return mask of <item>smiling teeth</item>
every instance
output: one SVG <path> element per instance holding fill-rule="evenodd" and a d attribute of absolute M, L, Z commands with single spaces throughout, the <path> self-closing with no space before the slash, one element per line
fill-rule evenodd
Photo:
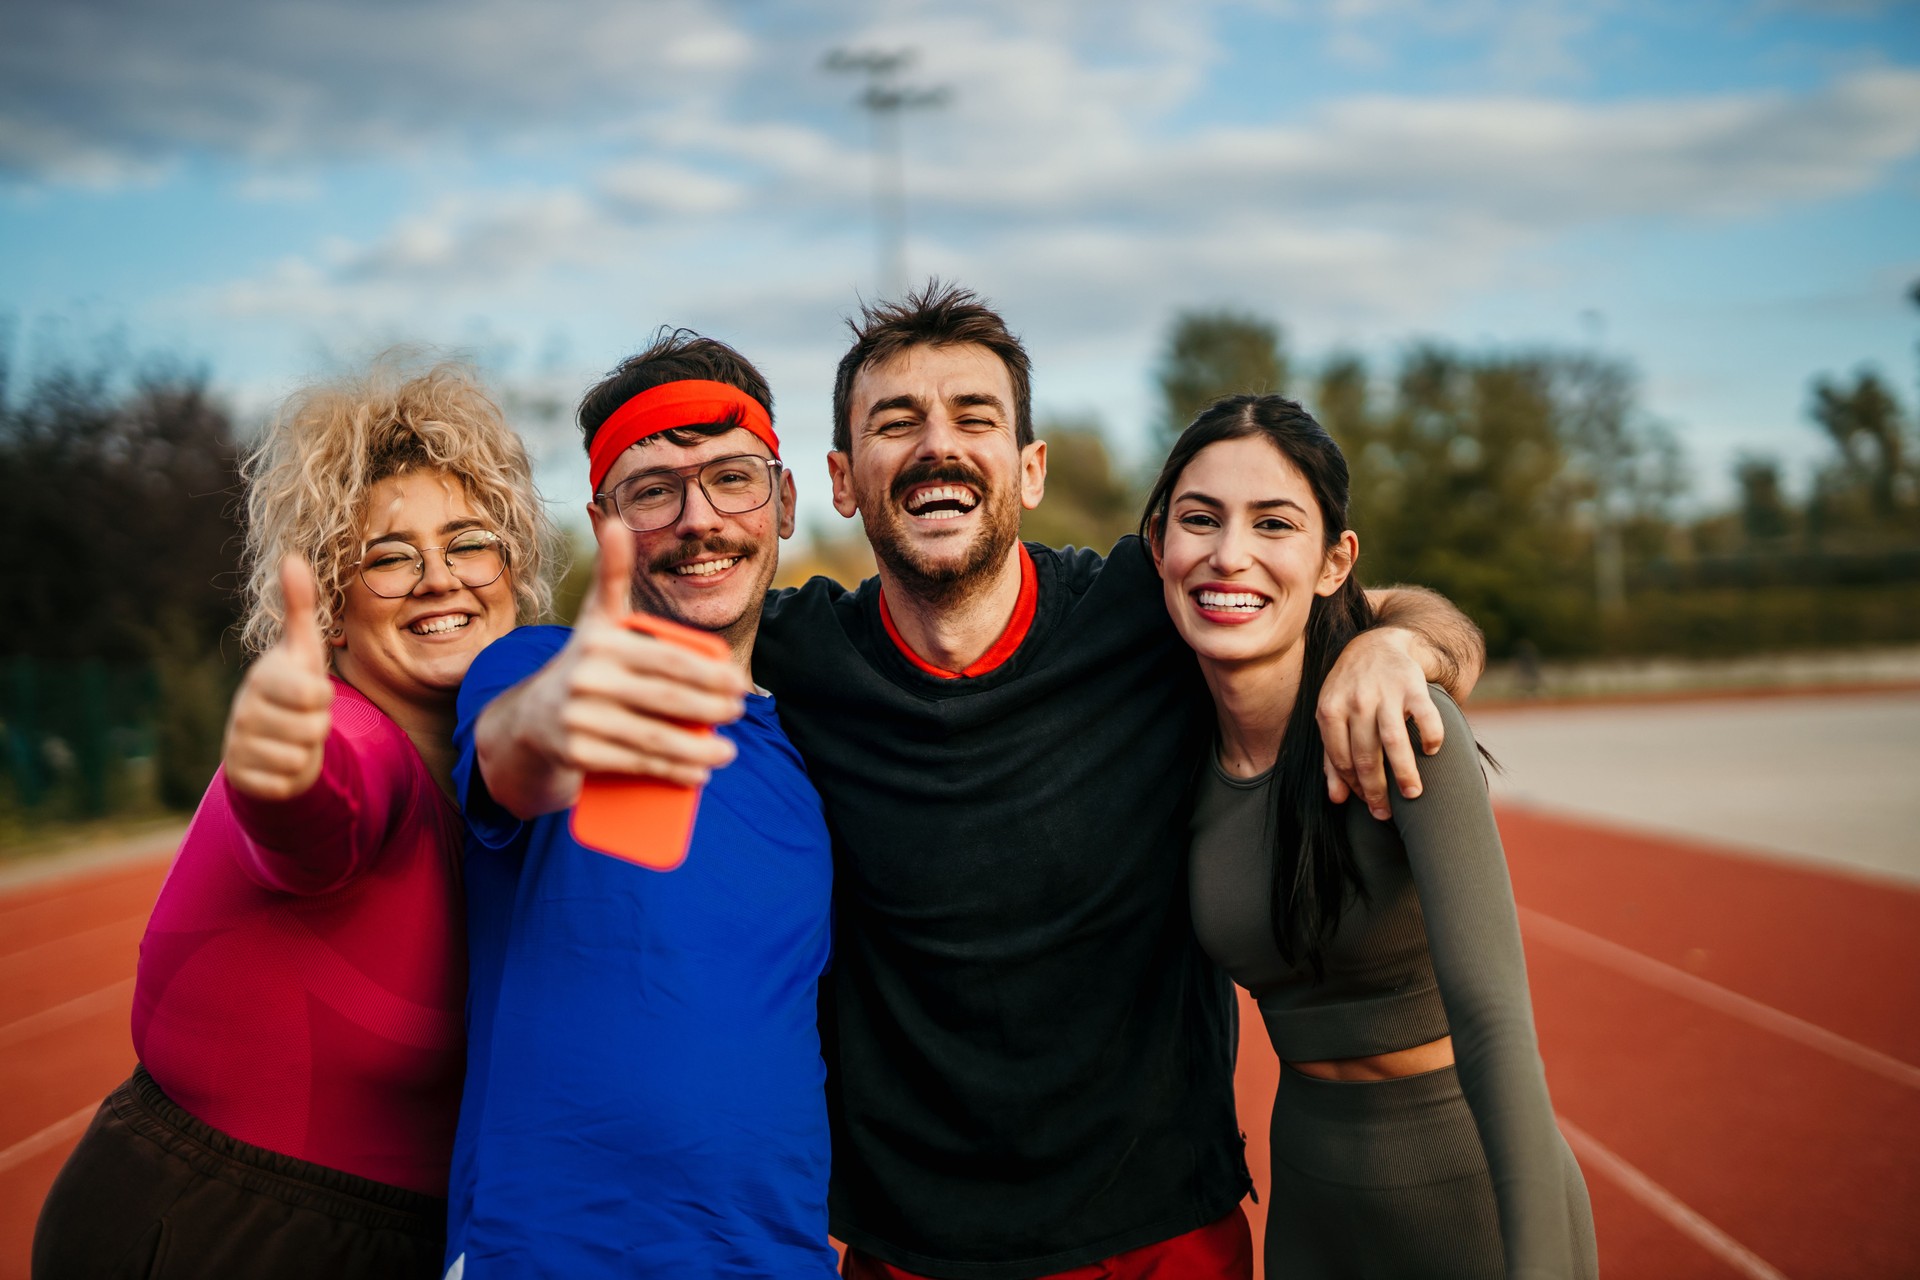
<path fill-rule="evenodd" d="M 734 566 L 739 561 L 739 557 L 696 562 L 674 567 L 673 573 L 680 576 L 710 576 L 721 572 Z"/>
<path fill-rule="evenodd" d="M 471 621 L 470 617 L 463 615 L 446 615 L 426 620 L 415 624 L 411 628 L 416 634 L 427 635 L 439 634 L 463 628 Z"/>
<path fill-rule="evenodd" d="M 1233 592 L 1201 591 L 1195 595 L 1200 608 L 1219 611 L 1255 612 L 1266 604 L 1266 598 L 1253 593 Z"/>
<path fill-rule="evenodd" d="M 970 490 L 958 485 L 943 485 L 920 490 L 912 495 L 907 504 L 908 513 L 918 515 L 925 514 L 926 518 L 953 518 L 971 511 L 977 504 L 977 499 Z M 960 505 L 960 511 L 925 512 L 925 508 L 940 502 L 952 502 Z"/>

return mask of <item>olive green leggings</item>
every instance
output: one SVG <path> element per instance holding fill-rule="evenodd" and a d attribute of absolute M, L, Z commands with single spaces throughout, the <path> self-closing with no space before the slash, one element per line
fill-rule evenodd
<path fill-rule="evenodd" d="M 1424 1280 L 1502 1280 L 1506 1267 L 1495 1196 L 1478 1133 L 1452 1067 L 1415 1076 L 1367 1083 L 1327 1082 L 1283 1068 L 1271 1127 L 1272 1181 L 1264 1254 L 1266 1274 L 1279 1280 L 1317 1280 L 1420 1277 Z M 1563 1166 L 1572 1245 L 1564 1276 L 1592 1280 L 1599 1273 L 1585 1179 L 1563 1141 Z"/>

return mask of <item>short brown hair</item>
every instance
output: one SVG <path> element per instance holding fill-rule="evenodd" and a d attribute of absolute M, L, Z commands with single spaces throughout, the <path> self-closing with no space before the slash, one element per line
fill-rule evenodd
<path fill-rule="evenodd" d="M 897 302 L 862 305 L 860 318 L 848 322 L 856 340 L 838 365 L 833 396 L 833 448 L 844 453 L 851 450 L 851 389 L 860 370 L 918 346 L 981 345 L 996 354 L 1006 368 L 1013 388 L 1016 441 L 1023 448 L 1034 440 L 1030 390 L 1030 361 L 1022 343 L 1007 327 L 1002 317 L 970 290 L 931 279 L 923 290 Z"/>
<path fill-rule="evenodd" d="M 647 348 L 627 358 L 583 395 L 576 414 L 584 445 L 590 453 L 596 434 L 617 409 L 635 396 L 667 383 L 688 380 L 715 381 L 739 388 L 758 402 L 772 417 L 774 400 L 768 383 L 755 366 L 731 346 L 686 329 L 661 326 Z M 663 434 L 676 443 L 686 443 L 670 431 Z M 716 425 L 730 427 L 741 425 L 735 420 Z"/>

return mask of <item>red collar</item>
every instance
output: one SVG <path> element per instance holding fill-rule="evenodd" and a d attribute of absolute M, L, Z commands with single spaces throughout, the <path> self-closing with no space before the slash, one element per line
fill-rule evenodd
<path fill-rule="evenodd" d="M 901 636 L 892 617 L 882 588 L 879 597 L 880 614 L 886 632 L 900 653 L 919 670 L 943 679 L 981 676 L 999 667 L 1015 653 L 1029 632 L 1037 608 L 1037 576 L 1031 557 L 1024 543 L 1020 543 L 1021 585 L 1012 616 L 1002 634 L 985 653 L 962 671 L 952 672 L 935 666 L 913 651 Z"/>

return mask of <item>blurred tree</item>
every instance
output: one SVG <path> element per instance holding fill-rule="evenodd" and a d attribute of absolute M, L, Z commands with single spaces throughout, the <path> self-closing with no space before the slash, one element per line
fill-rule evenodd
<path fill-rule="evenodd" d="M 554 585 L 551 619 L 563 625 L 570 625 L 578 615 L 580 607 L 591 587 L 596 564 L 597 548 L 588 530 L 563 526 L 567 553 L 564 570 Z"/>
<path fill-rule="evenodd" d="M 1590 560 L 1591 522 L 1576 524 L 1576 513 L 1590 509 L 1591 494 L 1568 464 L 1567 447 L 1556 413 L 1554 370 L 1547 361 L 1530 357 L 1474 357 L 1431 345 L 1415 349 L 1402 363 L 1387 437 L 1405 493 L 1392 516 L 1389 560 L 1407 565 L 1394 576 L 1438 587 L 1480 621 L 1491 642 L 1504 652 L 1523 636 L 1550 650 L 1576 644 L 1577 616 L 1590 596 L 1573 587 L 1568 576 Z"/>
<path fill-rule="evenodd" d="M 172 610 L 153 631 L 151 641 L 151 658 L 157 695 L 154 730 L 155 784 L 159 801 L 168 808 L 184 810 L 195 808 L 220 762 L 228 705 L 234 691 L 236 674 L 225 658 L 218 643 L 209 644 L 206 636 L 183 614 Z"/>
<path fill-rule="evenodd" d="M 1809 415 L 1827 434 L 1840 456 L 1823 477 L 1823 513 L 1830 528 L 1836 516 L 1842 522 L 1857 522 L 1862 515 L 1872 522 L 1886 523 L 1895 520 L 1902 508 L 1914 505 L 1913 482 L 1901 406 L 1891 390 L 1872 369 L 1858 371 L 1851 385 L 1835 382 L 1823 376 L 1815 379 Z M 1860 511 L 1856 494 L 1864 497 L 1865 511 Z"/>
<path fill-rule="evenodd" d="M 1623 599 L 1627 557 L 1665 546 L 1683 474 L 1671 435 L 1643 418 L 1631 369 L 1589 356 L 1548 352 L 1478 355 L 1424 343 L 1402 356 L 1388 396 L 1377 395 L 1367 365 L 1355 355 L 1339 354 L 1322 364 L 1310 407 L 1341 443 L 1352 474 L 1353 520 L 1362 542 L 1361 575 L 1366 583 L 1415 582 L 1447 593 L 1483 626 L 1496 652 L 1505 653 L 1524 637 L 1548 652 L 1580 651 L 1596 644 L 1595 604 Z"/>
<path fill-rule="evenodd" d="M 1363 360 L 1353 353 L 1337 352 L 1321 364 L 1310 409 L 1341 445 L 1351 464 L 1370 439 L 1372 409 L 1368 370 Z"/>
<path fill-rule="evenodd" d="M 1158 439 L 1161 454 L 1201 409 L 1222 395 L 1245 393 L 1286 393 L 1290 372 L 1280 327 L 1270 320 L 1238 311 L 1221 309 L 1183 312 L 1173 322 L 1156 374 L 1161 400 Z"/>
<path fill-rule="evenodd" d="M 56 682 L 69 665 L 105 661 L 116 671 L 147 673 L 129 687 L 152 688 L 158 706 L 133 708 L 117 697 L 104 718 L 89 713 L 64 732 L 88 737 L 109 727 L 156 741 L 159 789 L 169 804 L 196 802 L 216 762 L 232 672 L 221 646 L 235 620 L 237 536 L 235 449 L 229 415 L 209 394 L 205 372 L 150 361 L 136 364 L 105 347 L 88 363 L 56 362 L 21 384 L 0 344 L 0 562 L 9 566 L 0 579 L 0 653 Z M 69 742 L 83 763 L 97 754 L 95 743 Z M 82 779 L 89 796 L 103 793 L 100 778 Z M 153 717 L 146 730 L 136 732 L 127 717 Z"/>
<path fill-rule="evenodd" d="M 1603 610 L 1616 611 L 1625 603 L 1627 561 L 1665 553 L 1674 531 L 1673 509 L 1686 488 L 1684 460 L 1676 438 L 1664 424 L 1647 418 L 1639 407 L 1638 373 L 1627 363 L 1587 353 L 1543 355 L 1552 369 L 1561 424 L 1558 429 L 1566 445 L 1571 467 L 1591 496 L 1596 596 Z"/>
<path fill-rule="evenodd" d="M 1112 462 L 1100 424 L 1090 419 L 1058 419 L 1037 425 L 1036 436 L 1047 443 L 1046 498 L 1036 510 L 1023 512 L 1022 538 L 1054 546 L 1074 545 L 1105 551 L 1122 535 L 1137 526 L 1139 496 Z"/>
<path fill-rule="evenodd" d="M 1776 458 L 1764 455 L 1744 454 L 1736 461 L 1735 475 L 1741 494 L 1740 514 L 1742 527 L 1749 545 L 1777 542 L 1790 532 L 1792 520 L 1791 510 L 1783 488 L 1779 463 Z"/>
<path fill-rule="evenodd" d="M 861 525 L 856 521 L 835 520 L 831 525 L 811 520 L 800 537 L 782 545 L 780 565 L 774 582 L 775 586 L 797 586 L 816 576 L 825 576 L 850 588 L 876 572 L 875 561 Z"/>
<path fill-rule="evenodd" d="M 0 586 L 0 652 L 48 657 L 143 658 L 155 631 L 172 612 L 205 643 L 214 647 L 233 620 L 237 536 L 235 453 L 229 416 L 209 397 L 205 373 L 150 365 L 122 389 L 112 368 L 59 366 L 37 376 L 20 397 L 0 399 L 0 559 L 10 567 Z"/>

